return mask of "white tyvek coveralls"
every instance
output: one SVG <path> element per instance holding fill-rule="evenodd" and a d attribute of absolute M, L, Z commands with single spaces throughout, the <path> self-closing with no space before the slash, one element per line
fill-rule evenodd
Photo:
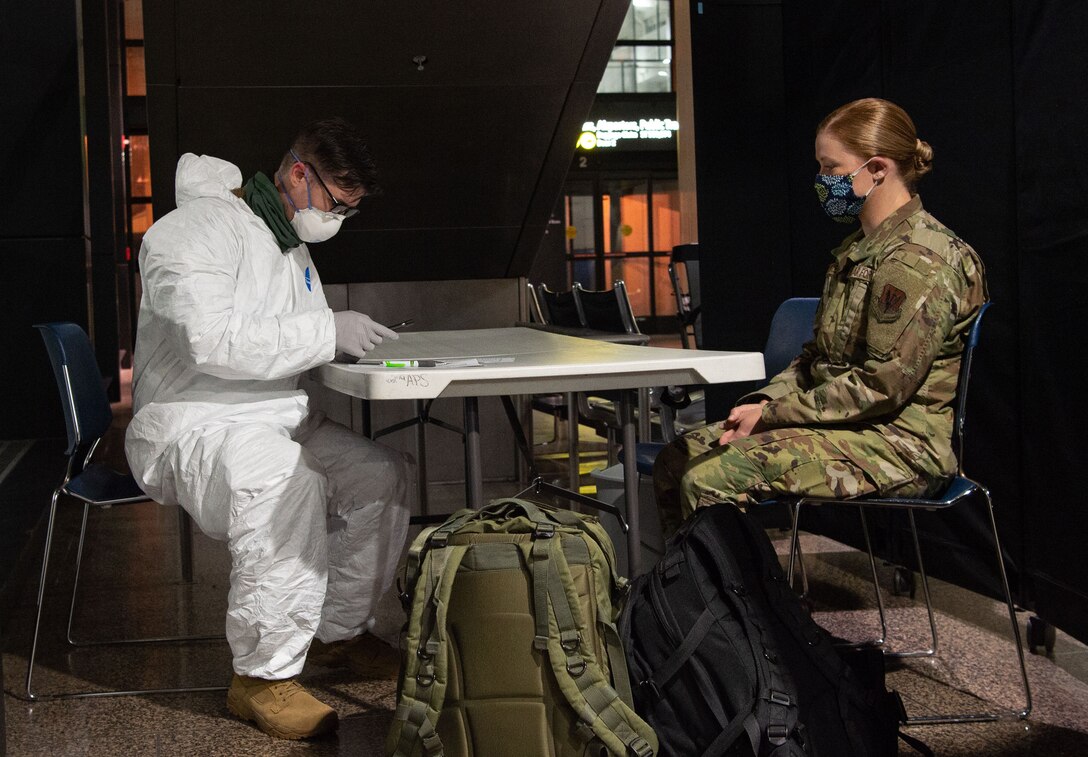
<path fill-rule="evenodd" d="M 230 189 L 242 185 L 239 168 L 216 158 L 186 154 L 179 160 L 176 182 L 177 209 L 156 222 L 145 236 L 139 257 L 143 283 L 134 366 L 134 416 L 126 435 L 126 453 L 133 473 L 145 492 L 161 503 L 182 505 L 206 534 L 228 542 L 233 562 L 226 628 L 237 674 L 273 679 L 289 678 L 300 672 L 313 634 L 327 642 L 349 638 L 371 627 L 373 606 L 390 585 L 406 537 L 412 464 L 407 457 L 308 412 L 308 397 L 297 386 L 299 373 L 334 358 L 335 325 L 306 245 L 282 253 L 265 223 Z"/>

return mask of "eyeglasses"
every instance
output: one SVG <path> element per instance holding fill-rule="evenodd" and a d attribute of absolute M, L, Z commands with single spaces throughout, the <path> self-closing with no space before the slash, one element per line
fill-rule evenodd
<path fill-rule="evenodd" d="M 323 181 L 315 167 L 309 163 L 305 163 L 311 170 L 321 186 L 332 201 L 333 205 L 328 212 L 342 216 L 346 219 L 356 215 L 359 211 L 358 207 L 354 207 L 340 201 L 334 196 Z"/>

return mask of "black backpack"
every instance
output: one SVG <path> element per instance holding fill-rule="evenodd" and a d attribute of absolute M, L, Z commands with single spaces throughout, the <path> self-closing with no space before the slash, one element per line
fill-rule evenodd
<path fill-rule="evenodd" d="M 620 622 L 636 710 L 657 731 L 662 754 L 683 757 L 730 755 L 833 757 L 881 757 L 897 755 L 897 733 L 903 707 L 897 694 L 884 689 L 882 654 L 878 649 L 857 650 L 849 662 L 837 651 L 829 634 L 814 622 L 786 580 L 771 543 L 759 523 L 730 504 L 700 508 L 669 541 L 664 555 L 652 571 L 635 580 Z"/>

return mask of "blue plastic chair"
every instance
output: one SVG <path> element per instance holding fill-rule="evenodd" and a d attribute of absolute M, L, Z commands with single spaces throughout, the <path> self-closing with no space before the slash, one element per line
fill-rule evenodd
<path fill-rule="evenodd" d="M 78 324 L 63 322 L 36 325 L 41 333 L 54 370 L 65 418 L 68 443 L 66 451 L 68 458 L 64 479 L 52 494 L 37 599 L 37 611 L 26 679 L 26 699 L 31 700 L 129 695 L 143 693 L 167 693 L 224 690 L 223 686 L 73 692 L 46 694 L 34 694 L 32 684 L 40 632 L 48 567 L 58 503 L 62 497 L 68 497 L 84 503 L 67 630 L 67 641 L 74 646 L 86 646 L 221 639 L 222 635 L 182 636 L 84 641 L 73 638 L 73 620 L 90 506 L 107 507 L 153 501 L 140 489 L 131 475 L 117 472 L 102 464 L 90 461 L 100 441 L 110 427 L 113 417 L 109 402 L 88 336 Z M 183 575 L 191 574 L 184 563 L 189 559 L 188 528 L 183 528 L 181 536 Z"/>
<path fill-rule="evenodd" d="M 794 562 L 799 554 L 798 538 L 801 507 L 805 505 L 839 504 L 858 507 L 876 593 L 882 636 L 874 644 L 883 645 L 887 635 L 887 626 L 865 514 L 865 507 L 906 509 L 908 517 L 931 630 L 931 646 L 924 650 L 891 653 L 886 651 L 888 657 L 935 656 L 938 644 L 936 624 L 914 516 L 916 510 L 943 510 L 979 497 L 985 501 L 991 529 L 997 565 L 1017 652 L 1025 698 L 1025 706 L 1014 714 L 1025 719 L 1032 711 L 1032 700 L 1018 625 L 1008 583 L 990 492 L 981 484 L 967 477 L 963 471 L 967 392 L 974 352 L 978 342 L 982 319 L 990 304 L 982 306 L 968 334 L 959 375 L 954 411 L 953 446 L 958 462 L 958 472 L 940 495 L 933 498 L 868 497 L 845 500 L 811 497 L 793 500 L 793 526 L 790 557 L 787 576 L 792 581 Z M 992 721 L 1001 718 L 1001 713 L 979 713 L 910 717 L 905 723 L 918 725 Z"/>

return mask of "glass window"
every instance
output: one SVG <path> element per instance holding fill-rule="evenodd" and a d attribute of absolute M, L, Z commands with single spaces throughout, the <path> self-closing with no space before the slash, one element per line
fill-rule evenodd
<path fill-rule="evenodd" d="M 659 316 L 674 316 L 678 313 L 674 290 L 668 272 L 669 256 L 654 256 L 655 314 Z"/>
<path fill-rule="evenodd" d="M 144 48 L 140 46 L 129 46 L 125 48 L 127 64 L 126 69 L 126 77 L 127 83 L 126 92 L 127 96 L 146 96 L 146 84 L 144 54 Z"/>
<path fill-rule="evenodd" d="M 577 282 L 587 288 L 594 289 L 596 272 L 594 230 L 594 200 L 591 187 L 587 187 L 583 193 L 567 195 L 565 203 L 566 237 L 568 254 L 573 257 L 571 269 L 571 283 Z"/>
<path fill-rule="evenodd" d="M 649 250 L 648 222 L 648 181 L 633 178 L 632 180 L 616 180 L 605 182 L 602 190 L 603 198 L 602 214 L 604 219 L 605 232 L 604 249 L 605 254 L 616 253 L 643 252 Z"/>
<path fill-rule="evenodd" d="M 142 235 L 149 228 L 153 221 L 152 205 L 148 202 L 133 202 L 131 206 L 132 228 L 133 235 Z"/>
<path fill-rule="evenodd" d="M 674 180 L 655 180 L 653 188 L 653 222 L 654 238 L 653 249 L 657 252 L 671 253 L 672 248 L 680 243 L 680 210 L 678 182 Z"/>
<path fill-rule="evenodd" d="M 606 272 L 606 288 L 611 288 L 616 280 L 624 280 L 634 314 L 638 317 L 650 314 L 648 265 L 649 267 L 650 257 L 618 256 L 611 258 L 606 258 L 605 264 Z"/>
<path fill-rule="evenodd" d="M 649 252 L 649 186 L 647 181 L 642 179 L 604 181 L 602 188 L 602 213 L 605 231 L 604 247 L 605 259 L 605 287 L 610 288 L 617 279 L 622 279 L 626 284 L 634 312 L 639 316 L 650 312 L 649 287 L 649 259 L 645 257 L 630 257 L 634 254 Z"/>
<path fill-rule="evenodd" d="M 633 0 L 629 8 L 618 37 L 619 41 L 672 41 L 671 22 L 671 0 Z"/>
<path fill-rule="evenodd" d="M 672 90 L 671 69 L 672 53 L 671 4 L 670 0 L 633 0 L 598 88 L 600 93 L 626 93 L 667 92 Z"/>
<path fill-rule="evenodd" d="M 599 93 L 634 93 L 667 92 L 672 90 L 671 69 L 672 48 L 664 46 L 634 46 L 617 44 L 612 53 L 598 89 Z"/>
<path fill-rule="evenodd" d="M 142 4 L 141 0 L 124 0 L 123 4 L 124 8 L 124 37 L 128 40 L 140 40 L 144 39 L 143 26 Z"/>
<path fill-rule="evenodd" d="M 151 197 L 151 182 L 148 135 L 130 135 L 129 142 L 130 194 L 135 197 Z"/>

